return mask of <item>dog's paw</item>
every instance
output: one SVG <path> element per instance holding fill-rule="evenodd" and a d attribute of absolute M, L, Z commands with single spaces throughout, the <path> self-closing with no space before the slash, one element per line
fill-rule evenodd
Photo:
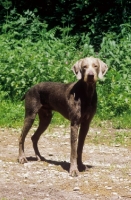
<path fill-rule="evenodd" d="M 19 163 L 22 164 L 27 163 L 28 162 L 26 158 L 27 157 L 19 157 L 18 160 Z"/>
<path fill-rule="evenodd" d="M 93 167 L 90 165 L 84 165 L 83 163 L 79 163 L 78 166 L 78 168 L 80 172 L 87 171 L 91 168 Z"/>
<path fill-rule="evenodd" d="M 38 162 L 42 161 L 43 160 L 41 156 L 36 155 L 36 158 Z"/>
<path fill-rule="evenodd" d="M 77 168 L 73 168 L 71 167 L 69 171 L 70 176 L 75 177 L 77 177 L 79 174 L 79 172 Z"/>
<path fill-rule="evenodd" d="M 78 168 L 80 172 L 85 171 L 87 170 L 87 166 L 82 163 L 80 164 L 78 164 Z"/>

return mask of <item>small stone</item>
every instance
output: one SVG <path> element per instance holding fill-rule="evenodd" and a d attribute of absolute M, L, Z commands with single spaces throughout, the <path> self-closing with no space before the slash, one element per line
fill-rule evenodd
<path fill-rule="evenodd" d="M 30 168 L 32 164 L 31 162 L 26 162 L 28 163 L 24 163 L 24 167 L 29 167 Z"/>
<path fill-rule="evenodd" d="M 95 194 L 96 197 L 99 197 L 99 194 Z"/>
<path fill-rule="evenodd" d="M 123 178 L 118 179 L 122 182 L 123 182 Z"/>
<path fill-rule="evenodd" d="M 74 187 L 73 191 L 79 191 L 81 189 L 78 187 Z"/>
<path fill-rule="evenodd" d="M 104 187 L 108 190 L 111 190 L 113 188 L 110 186 L 106 186 Z"/>
<path fill-rule="evenodd" d="M 35 174 L 40 175 L 42 173 L 40 171 L 36 171 Z"/>
<path fill-rule="evenodd" d="M 49 153 L 49 156 L 53 156 L 53 153 Z"/>
<path fill-rule="evenodd" d="M 47 165 L 50 167 L 51 167 L 55 166 L 52 164 Z"/>
<path fill-rule="evenodd" d="M 22 195 L 22 192 L 17 193 L 20 195 Z"/>
<path fill-rule="evenodd" d="M 27 174 L 24 174 L 24 178 L 27 179 L 29 177 L 29 173 L 25 173 Z"/>
<path fill-rule="evenodd" d="M 120 144 L 116 144 L 115 147 L 120 147 Z"/>
<path fill-rule="evenodd" d="M 119 195 L 115 192 L 111 193 L 114 195 Z"/>
<path fill-rule="evenodd" d="M 73 177 L 71 176 L 69 176 L 69 179 L 73 179 Z"/>
<path fill-rule="evenodd" d="M 37 183 L 42 183 L 44 181 L 42 180 L 38 180 Z"/>
<path fill-rule="evenodd" d="M 87 185 L 90 183 L 87 181 L 83 182 Z"/>
<path fill-rule="evenodd" d="M 38 187 L 34 184 L 30 184 L 29 187 L 33 189 L 36 189 Z"/>
<path fill-rule="evenodd" d="M 88 174 L 84 174 L 84 177 L 88 177 Z"/>

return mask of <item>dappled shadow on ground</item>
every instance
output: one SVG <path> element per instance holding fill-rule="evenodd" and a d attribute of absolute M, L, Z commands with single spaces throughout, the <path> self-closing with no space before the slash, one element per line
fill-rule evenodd
<path fill-rule="evenodd" d="M 69 162 L 63 161 L 58 161 L 47 159 L 43 157 L 41 157 L 41 161 L 45 162 L 49 164 L 51 164 L 57 166 L 61 166 L 63 170 L 64 170 L 68 172 L 69 172 L 70 164 Z M 89 169 L 94 167 L 91 165 L 84 165 L 83 167 L 79 167 L 79 171 L 81 172 L 86 170 L 90 170 Z M 29 156 L 31 157 L 27 157 L 27 160 L 30 161 L 37 161 L 38 162 L 37 158 L 35 157 Z"/>

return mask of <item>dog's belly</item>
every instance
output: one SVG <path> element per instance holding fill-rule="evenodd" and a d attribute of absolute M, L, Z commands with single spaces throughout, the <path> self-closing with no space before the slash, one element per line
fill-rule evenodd
<path fill-rule="evenodd" d="M 69 120 L 69 114 L 68 107 L 65 107 L 67 106 L 62 104 L 62 103 L 59 103 L 59 107 L 58 104 L 54 104 L 56 105 L 52 106 L 52 110 L 56 111 L 57 112 L 58 112 L 67 119 Z"/>
<path fill-rule="evenodd" d="M 43 103 L 42 109 L 45 110 L 45 113 L 50 113 L 51 111 L 55 111 L 59 113 L 64 117 L 69 120 L 69 117 L 68 108 L 65 107 L 65 104 L 64 106 L 60 103 L 48 104 L 50 103 Z"/>

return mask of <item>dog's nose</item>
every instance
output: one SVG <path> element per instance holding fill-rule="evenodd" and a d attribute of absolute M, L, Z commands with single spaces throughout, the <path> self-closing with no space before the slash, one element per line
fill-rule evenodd
<path fill-rule="evenodd" d="M 91 70 L 88 72 L 88 76 L 94 76 L 94 74 Z"/>

